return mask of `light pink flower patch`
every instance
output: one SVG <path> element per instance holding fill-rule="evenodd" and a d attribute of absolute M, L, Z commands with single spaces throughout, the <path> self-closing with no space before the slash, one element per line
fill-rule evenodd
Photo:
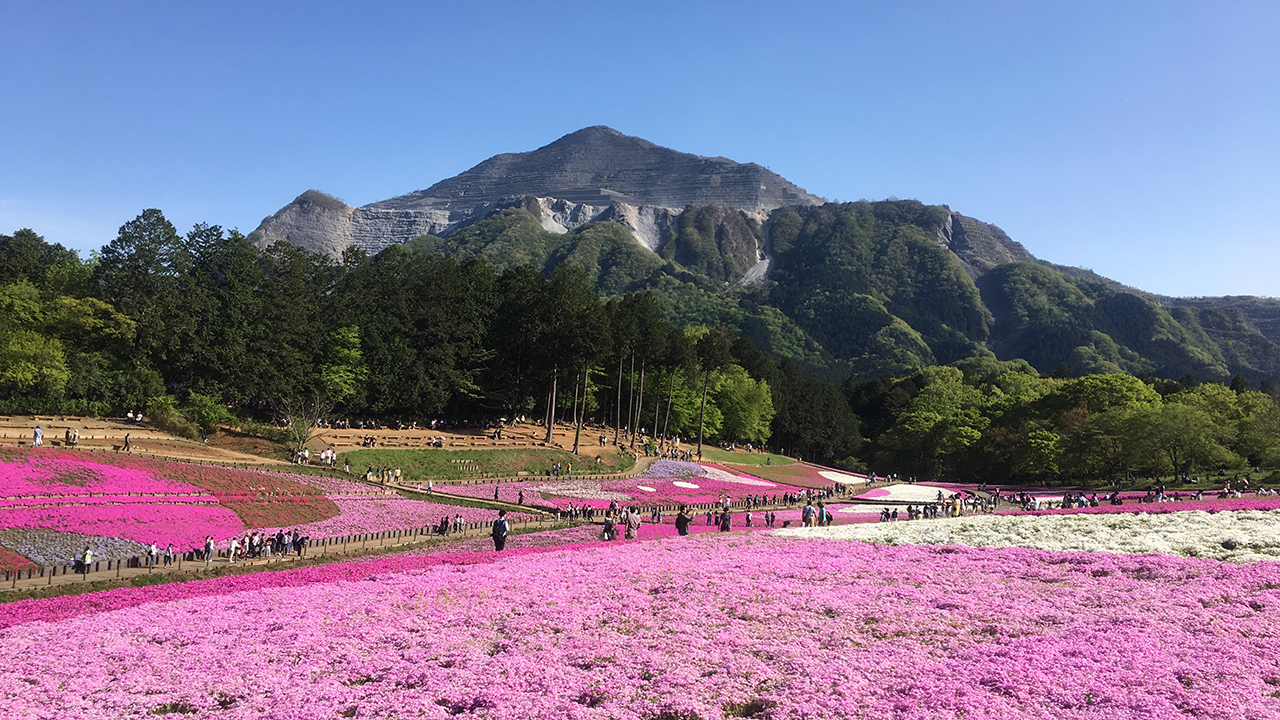
<path fill-rule="evenodd" d="M 223 595 L 167 599 L 168 588 L 145 588 L 155 603 L 46 622 L 29 622 L 0 631 L 0 690 L 13 717 L 144 717 L 179 710 L 213 717 L 544 718 L 868 718 L 872 720 L 981 719 L 1259 720 L 1280 717 L 1280 639 L 1267 620 L 1280 606 L 1280 562 L 1240 566 L 1171 557 L 792 541 L 755 533 L 652 542 L 579 545 L 573 552 L 477 553 L 467 558 L 399 558 L 380 566 L 396 573 L 371 576 L 374 566 L 316 568 L 329 580 L 273 587 L 280 579 L 254 576 L 227 580 Z"/>

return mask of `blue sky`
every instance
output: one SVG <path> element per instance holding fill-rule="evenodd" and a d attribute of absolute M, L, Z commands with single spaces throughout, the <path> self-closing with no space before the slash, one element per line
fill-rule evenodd
<path fill-rule="evenodd" d="M 250 230 L 305 189 L 317 188 L 359 205 L 426 187 L 498 153 L 531 150 L 587 125 L 603 124 L 678 150 L 763 164 L 809 191 L 832 200 L 918 198 L 998 225 L 1042 259 L 1086 267 L 1145 290 L 1175 295 L 1280 294 L 1280 2 L 1168 2 L 618 3 L 599 1 L 579 3 L 0 3 L 5 58 L 0 68 L 0 233 L 30 226 L 50 240 L 85 251 L 102 246 L 144 208 L 159 207 L 183 232 L 198 221 Z"/>

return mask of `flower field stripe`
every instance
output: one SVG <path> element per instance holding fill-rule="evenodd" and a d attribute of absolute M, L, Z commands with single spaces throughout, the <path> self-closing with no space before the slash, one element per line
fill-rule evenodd
<path fill-rule="evenodd" d="M 1236 565 L 1198 559 L 1005 549 L 920 546 L 893 547 L 743 534 L 521 554 L 473 564 L 440 563 L 365 581 L 356 577 L 293 586 L 227 588 L 227 594 L 185 598 L 44 622 L 27 622 L 0 630 L 0 687 L 8 714 L 34 718 L 139 718 L 174 712 L 210 717 L 545 718 L 799 718 L 1070 720 L 1264 720 L 1280 717 L 1280 632 L 1270 617 L 1280 609 L 1280 562 Z"/>
<path fill-rule="evenodd" d="M 1280 560 L 1280 510 L 1243 510 L 1212 512 L 1188 510 L 1176 512 L 1087 513 L 990 515 L 811 528 L 795 528 L 776 531 L 780 535 L 790 537 L 851 540 L 898 545 L 960 545 L 990 547 L 1019 547 L 1058 551 L 1079 551 L 1141 554 L 1151 553 L 1210 558 L 1238 563 Z"/>
<path fill-rule="evenodd" d="M 1111 514 L 1128 514 L 1132 513 L 1159 514 L 1197 510 L 1212 513 L 1225 511 L 1250 510 L 1271 510 L 1280 509 L 1280 497 L 1259 497 L 1257 498 L 1233 498 L 1172 501 L 1160 503 L 1140 503 L 1129 499 L 1124 505 L 1114 505 L 1104 504 L 1097 507 L 1047 509 L 1035 511 L 1025 511 L 1018 509 L 1001 509 L 998 514 L 1025 515 Z"/>
<path fill-rule="evenodd" d="M 0 629 L 33 622 L 49 622 L 151 604 L 195 598 L 221 596 L 234 593 L 272 588 L 295 588 L 320 583 L 364 580 L 389 573 L 414 571 L 439 565 L 464 565 L 495 562 L 504 558 L 562 550 L 570 551 L 606 543 L 589 541 L 545 547 L 513 548 L 499 554 L 492 551 L 492 544 L 487 538 L 482 541 L 490 547 L 488 551 L 445 552 L 400 554 L 394 557 L 336 563 L 317 567 L 292 569 L 135 588 L 122 588 L 86 594 L 31 600 L 22 600 L 0 605 Z"/>

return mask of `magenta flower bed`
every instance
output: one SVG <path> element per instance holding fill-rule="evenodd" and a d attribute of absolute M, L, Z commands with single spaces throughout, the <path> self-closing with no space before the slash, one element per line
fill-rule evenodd
<path fill-rule="evenodd" d="M 17 458 L 0 460 L 0 498 L 77 496 L 102 493 L 115 494 L 136 494 L 140 493 L 185 495 L 203 493 L 201 489 L 193 485 L 163 478 L 144 470 L 118 467 L 85 460 L 71 454 L 59 457 L 39 454 L 32 454 Z"/>
<path fill-rule="evenodd" d="M 127 505 L 93 505 L 29 508 L 0 508 L 0 528 L 43 528 L 56 531 L 123 538 L 146 544 L 154 542 L 162 548 L 171 542 L 178 548 L 187 550 L 201 545 L 207 534 L 221 540 L 244 531 L 244 524 L 236 513 L 220 505 L 189 504 L 168 504 L 159 501 Z"/>
<path fill-rule="evenodd" d="M 295 527 L 300 531 L 313 538 L 331 537 L 414 528 L 437 525 L 444 516 L 452 517 L 460 513 L 466 522 L 489 522 L 497 518 L 496 510 L 427 502 L 392 496 L 380 496 L 372 498 L 342 498 L 334 499 L 341 511 L 338 516 L 325 520 Z M 507 518 L 513 521 L 532 518 L 529 514 L 509 512 Z"/>
<path fill-rule="evenodd" d="M 1140 503 L 1135 500 L 1128 500 L 1122 505 L 1102 505 L 1098 507 L 1074 508 L 1032 511 L 1025 511 L 1014 509 L 997 511 L 997 514 L 1043 515 L 1076 514 L 1156 513 L 1167 513 L 1198 510 L 1207 512 L 1280 509 L 1280 497 L 1265 497 L 1259 498 L 1189 500 L 1177 502 L 1153 503 Z"/>
<path fill-rule="evenodd" d="M 1232 720 L 1280 718 L 1280 637 L 1266 619 L 1280 609 L 1280 562 L 1233 566 L 1207 560 L 946 547 L 878 547 L 850 542 L 791 541 L 755 533 L 655 542 L 575 545 L 576 552 L 525 552 L 406 558 L 298 571 L 295 584 L 262 575 L 217 581 L 225 594 L 182 598 L 182 587 L 144 589 L 157 603 L 59 619 L 59 603 L 48 601 L 48 622 L 27 622 L 0 631 L 0 689 L 14 717 L 141 717 L 176 711 L 217 717 L 540 718 L 851 718 L 921 720 L 934 718 Z M 375 571 L 409 570 L 357 583 Z M 302 573 L 329 577 L 307 584 Z M 238 671 L 249 657 L 254 671 Z"/>

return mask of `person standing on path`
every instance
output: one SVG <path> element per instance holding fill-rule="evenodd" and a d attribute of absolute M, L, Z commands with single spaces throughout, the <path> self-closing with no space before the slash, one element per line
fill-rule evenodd
<path fill-rule="evenodd" d="M 689 533 L 689 526 L 692 519 L 686 512 L 686 506 L 681 506 L 675 521 L 675 526 L 679 536 L 687 536 Z"/>
<path fill-rule="evenodd" d="M 214 553 L 215 545 L 214 540 L 212 535 L 207 535 L 204 544 L 204 558 L 206 565 L 206 570 L 210 565 Z"/>
<path fill-rule="evenodd" d="M 41 427 L 37 425 L 34 429 L 33 434 L 33 447 L 41 447 L 43 444 L 43 431 Z"/>
<path fill-rule="evenodd" d="M 93 559 L 93 553 L 90 545 L 86 544 L 82 557 L 83 567 L 83 573 L 87 575 L 90 570 Z"/>
<path fill-rule="evenodd" d="M 123 448 L 122 448 L 124 452 L 131 452 L 131 437 L 130 433 L 126 433 L 124 440 Z"/>
<path fill-rule="evenodd" d="M 158 553 L 158 549 L 154 541 L 152 542 L 148 549 L 148 569 L 152 569 L 155 567 Z"/>
<path fill-rule="evenodd" d="M 641 525 L 641 517 L 636 508 L 633 507 L 628 510 L 625 521 L 625 539 L 636 539 Z"/>
<path fill-rule="evenodd" d="M 172 564 L 174 557 L 174 549 L 171 541 L 167 546 L 164 554 L 163 563 L 166 568 Z"/>
<path fill-rule="evenodd" d="M 510 528 L 510 523 L 506 519 L 506 510 L 500 510 L 498 519 L 493 522 L 492 531 L 492 537 L 496 551 L 500 552 L 505 549 L 505 544 Z"/>

